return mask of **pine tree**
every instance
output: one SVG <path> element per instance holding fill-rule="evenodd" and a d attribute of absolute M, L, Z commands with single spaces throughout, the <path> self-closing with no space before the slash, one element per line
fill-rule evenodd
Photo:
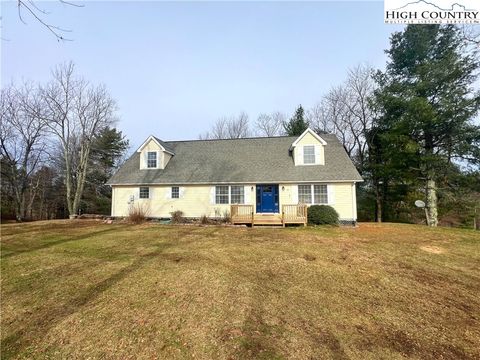
<path fill-rule="evenodd" d="M 304 110 L 302 106 L 300 105 L 296 110 L 294 116 L 287 122 L 283 124 L 285 131 L 288 136 L 298 136 L 302 134 L 308 127 L 308 123 L 305 121 L 304 116 Z"/>
<path fill-rule="evenodd" d="M 391 38 L 391 47 L 387 52 L 390 59 L 385 73 L 380 73 L 377 78 L 379 89 L 376 93 L 375 101 L 380 113 L 379 126 L 387 130 L 382 134 L 383 142 L 391 155 L 389 159 L 396 171 L 401 171 L 407 178 L 411 173 L 424 184 L 429 226 L 438 225 L 437 190 L 442 171 L 456 160 L 479 162 L 478 154 L 480 143 L 480 128 L 472 122 L 480 107 L 480 93 L 472 90 L 479 67 L 477 54 L 467 51 L 467 47 L 458 29 L 452 25 L 410 25 L 402 32 L 395 33 Z"/>
<path fill-rule="evenodd" d="M 90 156 L 89 172 L 87 175 L 87 180 L 81 207 L 83 212 L 98 213 L 108 214 L 111 207 L 111 187 L 105 184 L 119 166 L 121 161 L 129 147 L 129 141 L 123 136 L 122 132 L 112 127 L 105 127 L 94 139 Z"/>

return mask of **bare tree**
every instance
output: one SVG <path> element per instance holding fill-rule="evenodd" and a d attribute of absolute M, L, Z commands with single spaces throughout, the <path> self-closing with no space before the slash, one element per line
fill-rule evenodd
<path fill-rule="evenodd" d="M 249 136 L 250 134 L 248 115 L 244 112 L 241 112 L 237 117 L 233 117 L 227 122 L 227 126 L 228 138 L 244 138 Z"/>
<path fill-rule="evenodd" d="M 46 28 L 49 32 L 53 34 L 58 41 L 71 40 L 64 37 L 64 33 L 71 32 L 71 30 L 62 28 L 51 24 L 45 20 L 45 17 L 50 14 L 45 10 L 40 8 L 37 4 L 38 2 L 31 0 L 17 0 L 18 16 L 22 23 L 26 24 L 23 14 L 26 13 L 30 15 L 36 21 Z M 84 5 L 75 4 L 64 0 L 59 0 L 59 2 L 65 5 L 73 6 L 78 7 L 83 7 Z"/>
<path fill-rule="evenodd" d="M 2 177 L 7 180 L 13 193 L 16 220 L 21 221 L 26 217 L 26 194 L 31 177 L 41 162 L 45 147 L 45 130 L 46 124 L 43 118 L 44 108 L 36 87 L 31 84 L 25 84 L 17 89 L 13 84 L 1 90 L 0 111 L 0 154 L 2 158 Z"/>
<path fill-rule="evenodd" d="M 238 116 L 224 117 L 219 118 L 214 124 L 211 129 L 211 130 L 199 136 L 200 139 L 225 139 L 244 138 L 250 135 L 248 116 L 245 112 L 241 112 Z"/>
<path fill-rule="evenodd" d="M 349 70 L 347 79 L 344 83 L 331 89 L 324 97 L 318 107 L 311 110 L 312 117 L 315 121 L 316 130 L 326 130 L 337 135 L 345 149 L 356 165 L 359 172 L 367 176 L 371 176 L 376 198 L 376 221 L 381 221 L 382 206 L 381 187 L 386 186 L 374 172 L 374 144 L 373 139 L 375 138 L 373 122 L 375 117 L 374 111 L 370 103 L 374 90 L 374 82 L 372 77 L 373 69 L 366 65 L 359 65 Z"/>
<path fill-rule="evenodd" d="M 283 123 L 286 121 L 287 117 L 285 114 L 278 111 L 268 114 L 260 114 L 257 119 L 255 123 L 256 130 L 256 134 L 262 136 L 277 136 L 283 134 Z"/>
<path fill-rule="evenodd" d="M 463 38 L 466 42 L 466 44 L 475 46 L 477 51 L 480 46 L 480 31 L 476 25 L 469 25 L 465 24 L 467 25 L 462 25 L 460 28 L 461 34 Z"/>
<path fill-rule="evenodd" d="M 203 140 L 210 139 L 224 139 L 228 138 L 228 133 L 227 126 L 228 118 L 226 117 L 221 117 L 214 123 L 210 131 L 204 132 L 206 133 L 199 135 L 199 139 Z"/>
<path fill-rule="evenodd" d="M 47 106 L 47 114 L 45 118 L 48 128 L 57 137 L 62 151 L 65 176 L 66 198 L 69 214 L 73 218 L 77 213 L 82 196 L 87 172 L 92 141 L 100 131 L 114 122 L 114 113 L 116 109 L 116 105 L 104 86 L 93 86 L 82 78 L 74 75 L 74 64 L 70 62 L 57 67 L 53 72 L 53 80 L 42 89 L 42 95 Z"/>
<path fill-rule="evenodd" d="M 331 133 L 334 131 L 333 124 L 331 120 L 328 115 L 328 105 L 323 98 L 322 100 L 306 111 L 306 118 L 311 128 L 318 133 Z"/>
<path fill-rule="evenodd" d="M 357 126 L 357 122 L 348 109 L 346 105 L 348 98 L 348 92 L 346 86 L 341 85 L 331 89 L 324 97 L 322 103 L 324 107 L 323 111 L 330 124 L 325 124 L 325 128 L 336 134 L 339 139 L 342 143 L 348 155 L 353 159 L 355 150 L 357 146 L 355 139 L 355 134 Z"/>
<path fill-rule="evenodd" d="M 362 172 L 366 159 L 369 146 L 369 137 L 368 135 L 372 125 L 373 116 L 369 101 L 374 89 L 374 83 L 372 79 L 372 70 L 369 66 L 363 65 L 359 65 L 349 70 L 347 80 L 342 84 L 333 88 L 323 97 L 322 101 L 308 112 L 309 119 L 316 131 L 324 131 L 336 134 L 350 157 L 354 160 L 360 172 Z"/>

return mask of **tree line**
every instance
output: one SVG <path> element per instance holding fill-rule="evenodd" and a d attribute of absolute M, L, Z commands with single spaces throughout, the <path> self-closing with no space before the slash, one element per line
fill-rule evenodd
<path fill-rule="evenodd" d="M 117 106 L 104 85 L 94 85 L 75 73 L 74 63 L 66 63 L 56 67 L 52 72 L 52 79 L 43 85 L 26 82 L 19 85 L 13 83 L 1 89 L 0 104 L 0 142 L 2 218 L 14 217 L 19 221 L 27 219 L 46 219 L 72 217 L 82 212 L 110 213 L 110 189 L 105 183 L 124 156 L 129 145 L 122 133 L 115 128 Z"/>
<path fill-rule="evenodd" d="M 425 200 L 428 225 L 435 226 L 441 221 L 455 225 L 471 225 L 480 211 L 480 145 L 478 73 L 480 68 L 476 37 L 466 36 L 464 29 L 451 25 L 409 25 L 403 31 L 392 34 L 386 69 L 382 71 L 363 65 L 350 69 L 344 82 L 332 88 L 312 107 L 305 110 L 300 104 L 291 117 L 279 111 L 261 114 L 252 124 L 246 113 L 218 119 L 200 138 L 237 138 L 255 136 L 299 135 L 309 126 L 319 133 L 332 133 L 337 136 L 365 181 L 358 187 L 358 213 L 361 220 L 421 222 L 425 217 L 422 209 L 414 208 L 415 199 Z M 78 75 L 72 62 L 55 67 L 50 80 L 45 84 L 21 83 L 2 87 L 0 104 L 1 217 L 13 217 L 18 220 L 62 218 L 87 212 L 108 214 L 110 210 L 110 189 L 105 183 L 122 161 L 129 146 L 123 134 L 115 128 L 117 105 L 103 85 L 95 85 Z"/>
<path fill-rule="evenodd" d="M 424 221 L 431 226 L 437 226 L 440 219 L 446 224 L 470 226 L 478 222 L 480 207 L 480 129 L 478 122 L 480 95 L 477 82 L 480 66 L 478 54 L 478 33 L 465 33 L 465 28 L 452 25 L 411 25 L 391 36 L 386 68 L 383 72 L 362 64 L 349 70 L 345 82 L 331 88 L 312 108 L 305 110 L 300 105 L 291 118 L 279 112 L 260 115 L 250 128 L 247 114 L 241 113 L 239 117 L 220 118 L 202 138 L 232 138 L 252 136 L 300 135 L 309 125 L 317 133 L 335 133 L 365 181 L 358 188 L 358 207 L 360 220 L 417 222 Z M 414 205 L 416 199 L 425 201 L 426 214 Z"/>

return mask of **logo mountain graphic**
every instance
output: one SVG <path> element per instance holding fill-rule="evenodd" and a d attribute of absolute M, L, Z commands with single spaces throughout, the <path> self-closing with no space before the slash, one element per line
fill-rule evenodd
<path fill-rule="evenodd" d="M 437 5 L 428 1 L 422 0 L 418 0 L 416 1 L 407 3 L 405 5 L 393 10 L 400 10 L 412 5 L 422 4 L 425 5 L 432 6 L 439 10 L 444 11 L 454 11 L 455 6 L 457 6 L 463 9 L 463 11 L 474 11 L 474 9 L 467 9 L 464 5 L 457 3 L 453 3 L 450 8 L 444 8 L 440 7 Z"/>

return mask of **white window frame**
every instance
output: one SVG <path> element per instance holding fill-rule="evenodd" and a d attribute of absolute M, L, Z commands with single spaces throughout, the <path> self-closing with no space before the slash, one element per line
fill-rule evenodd
<path fill-rule="evenodd" d="M 231 204 L 245 204 L 245 187 L 241 185 L 234 185 L 230 186 L 230 199 L 229 199 Z M 235 202 L 233 200 L 234 196 L 238 196 L 240 200 L 241 201 Z M 233 192 L 234 188 L 239 190 L 239 192 L 238 194 L 234 194 Z"/>
<path fill-rule="evenodd" d="M 245 186 L 241 185 L 216 185 L 215 188 L 215 204 L 221 205 L 236 204 L 245 204 Z M 217 192 L 218 188 L 226 188 L 228 189 L 228 193 L 218 194 Z M 218 202 L 219 196 L 223 197 L 228 196 L 228 199 L 226 203 L 224 202 Z M 239 195 L 241 202 L 234 202 L 233 203 L 232 198 Z M 240 191 L 236 194 L 233 194 L 233 189 L 236 188 Z"/>
<path fill-rule="evenodd" d="M 150 199 L 150 188 L 148 187 L 139 187 L 139 199 Z M 142 196 L 142 189 L 147 189 L 147 197 Z"/>
<path fill-rule="evenodd" d="M 316 156 L 315 151 L 316 153 L 315 146 L 316 145 L 304 145 L 303 148 L 303 164 L 306 165 L 312 165 L 316 164 Z M 307 147 L 309 151 L 311 149 L 313 153 L 312 154 L 308 154 L 306 153 Z M 307 157 L 308 156 L 309 161 L 306 161 Z"/>
<path fill-rule="evenodd" d="M 227 206 L 230 202 L 230 187 L 227 185 L 216 185 L 215 188 L 215 204 L 223 205 L 227 204 Z M 218 192 L 219 188 L 226 188 L 226 193 L 223 193 L 219 194 Z M 226 195 L 226 202 L 219 202 L 219 197 L 225 197 Z"/>
<path fill-rule="evenodd" d="M 329 201 L 328 196 L 329 198 L 328 189 L 328 185 L 324 184 L 314 184 L 313 187 L 313 194 L 312 192 L 313 198 L 313 204 L 320 205 L 328 205 L 329 203 Z M 315 188 L 317 188 L 318 187 L 324 187 L 325 191 L 325 193 L 321 192 L 317 195 L 319 195 L 319 197 L 325 196 L 325 202 L 317 202 L 316 199 Z"/>
<path fill-rule="evenodd" d="M 299 184 L 298 187 L 298 202 L 310 205 L 328 205 L 329 203 L 329 192 L 328 185 L 326 184 Z M 322 186 L 326 187 L 325 188 L 325 194 L 320 193 L 320 196 L 325 195 L 326 197 L 326 202 L 316 202 L 315 195 L 315 187 L 320 187 Z M 302 202 L 301 200 L 300 187 L 309 187 L 310 189 L 310 202 Z"/>
<path fill-rule="evenodd" d="M 180 197 L 180 187 L 176 186 L 172 186 L 171 189 L 171 198 L 174 199 L 179 199 Z M 175 190 L 177 191 L 174 191 Z"/>
<path fill-rule="evenodd" d="M 148 169 L 153 169 L 158 168 L 158 152 L 154 151 L 147 151 L 147 164 L 146 164 Z M 151 153 L 155 155 L 155 159 L 154 160 L 149 158 Z M 155 166 L 150 166 L 150 161 L 155 161 Z"/>
<path fill-rule="evenodd" d="M 302 184 L 298 185 L 298 202 L 304 204 L 311 204 L 312 202 L 312 186 L 309 184 Z M 300 192 L 301 187 L 303 187 L 310 190 L 310 201 L 302 201 L 302 199 L 301 199 L 304 195 L 308 195 Z"/>

